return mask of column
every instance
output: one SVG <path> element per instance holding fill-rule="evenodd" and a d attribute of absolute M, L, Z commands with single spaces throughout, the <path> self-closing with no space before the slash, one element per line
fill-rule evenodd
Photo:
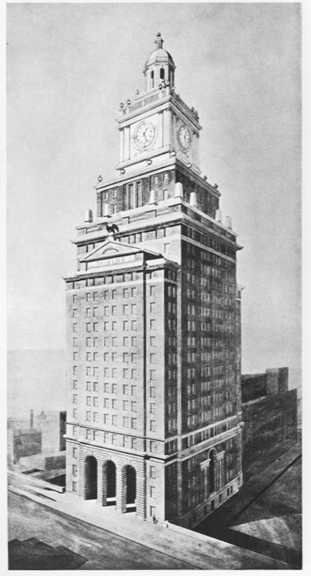
<path fill-rule="evenodd" d="M 80 450 L 79 467 L 79 498 L 85 499 L 85 457 L 83 453 L 82 455 Z"/>
<path fill-rule="evenodd" d="M 142 476 L 138 476 L 136 471 L 136 516 L 144 520 L 146 516 L 145 507 L 146 502 L 145 499 L 146 481 L 144 477 Z"/>
<path fill-rule="evenodd" d="M 121 129 L 120 132 L 120 161 L 123 162 L 124 160 L 124 129 Z"/>
<path fill-rule="evenodd" d="M 98 461 L 97 487 L 97 504 L 101 506 L 106 506 L 107 484 L 107 463 L 102 464 L 104 463 L 102 461 Z"/>
<path fill-rule="evenodd" d="M 116 509 L 118 512 L 125 513 L 126 511 L 126 467 L 117 467 L 116 474 Z"/>
<path fill-rule="evenodd" d="M 208 459 L 206 460 L 200 464 L 201 469 L 203 473 L 204 491 L 204 501 L 206 501 L 208 499 L 209 495 L 209 473 L 210 459 Z"/>
<path fill-rule="evenodd" d="M 217 453 L 216 460 L 217 464 L 216 469 L 217 470 L 216 477 L 217 477 L 216 482 L 216 491 L 218 491 L 222 489 L 224 485 L 224 456 L 225 452 L 224 451 L 218 454 Z"/>

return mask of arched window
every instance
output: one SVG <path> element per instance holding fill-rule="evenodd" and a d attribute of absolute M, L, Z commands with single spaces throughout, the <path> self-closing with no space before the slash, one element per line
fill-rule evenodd
<path fill-rule="evenodd" d="M 150 88 L 154 88 L 154 72 L 152 69 L 150 76 L 151 81 L 150 84 Z"/>
<path fill-rule="evenodd" d="M 165 79 L 165 71 L 162 67 L 160 70 L 160 79 L 163 80 Z"/>

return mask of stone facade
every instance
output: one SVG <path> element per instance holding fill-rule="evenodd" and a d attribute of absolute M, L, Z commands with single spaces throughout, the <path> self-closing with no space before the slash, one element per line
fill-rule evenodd
<path fill-rule="evenodd" d="M 107 183 L 98 178 L 96 220 L 88 210 L 85 222 L 77 228 L 77 271 L 66 278 L 68 404 L 67 409 L 67 491 L 79 498 L 95 498 L 102 508 L 113 503 L 120 513 L 136 506 L 136 515 L 147 520 L 169 521 L 192 527 L 235 492 L 242 485 L 241 338 L 240 314 L 241 292 L 236 283 L 236 254 L 239 249 L 230 219 L 223 225 L 219 208 L 220 193 L 216 184 L 212 186 L 199 170 L 199 121 L 197 111 L 187 106 L 175 92 L 175 66 L 171 56 L 163 48 L 155 50 L 145 66 L 146 91 L 120 107 L 119 121 L 120 141 L 120 160 L 117 178 Z M 159 73 L 161 85 L 153 83 Z M 164 42 L 158 35 L 157 45 Z"/>

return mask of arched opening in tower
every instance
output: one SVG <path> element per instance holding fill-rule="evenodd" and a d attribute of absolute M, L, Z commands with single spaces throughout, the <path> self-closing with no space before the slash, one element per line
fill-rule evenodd
<path fill-rule="evenodd" d="M 98 467 L 96 458 L 93 456 L 87 456 L 85 460 L 84 472 L 85 484 L 85 492 L 84 496 L 85 500 L 92 500 L 97 499 L 97 469 Z"/>

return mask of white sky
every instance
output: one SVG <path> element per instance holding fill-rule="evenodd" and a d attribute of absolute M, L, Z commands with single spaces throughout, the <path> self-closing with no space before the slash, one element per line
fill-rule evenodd
<path fill-rule="evenodd" d="M 119 159 L 119 136 L 115 120 L 120 102 L 133 97 L 137 88 L 144 88 L 143 68 L 159 30 L 164 38 L 164 46 L 173 56 L 176 66 L 176 90 L 189 106 L 198 110 L 202 127 L 200 139 L 201 169 L 211 182 L 220 185 L 222 215 L 230 214 L 244 249 L 238 253 L 238 281 L 244 286 L 242 314 L 243 343 L 242 354 L 243 372 L 263 371 L 268 367 L 289 366 L 296 386 L 300 364 L 300 212 L 301 208 L 300 91 L 300 4 L 204 4 L 8 4 L 7 56 L 8 60 L 7 99 L 8 130 L 8 346 L 12 349 L 63 348 L 65 331 L 64 276 L 75 269 L 75 247 L 68 241 L 76 235 L 75 226 L 82 223 L 86 208 L 95 208 L 95 185 L 99 173 L 105 180 L 116 175 L 114 168 Z"/>

